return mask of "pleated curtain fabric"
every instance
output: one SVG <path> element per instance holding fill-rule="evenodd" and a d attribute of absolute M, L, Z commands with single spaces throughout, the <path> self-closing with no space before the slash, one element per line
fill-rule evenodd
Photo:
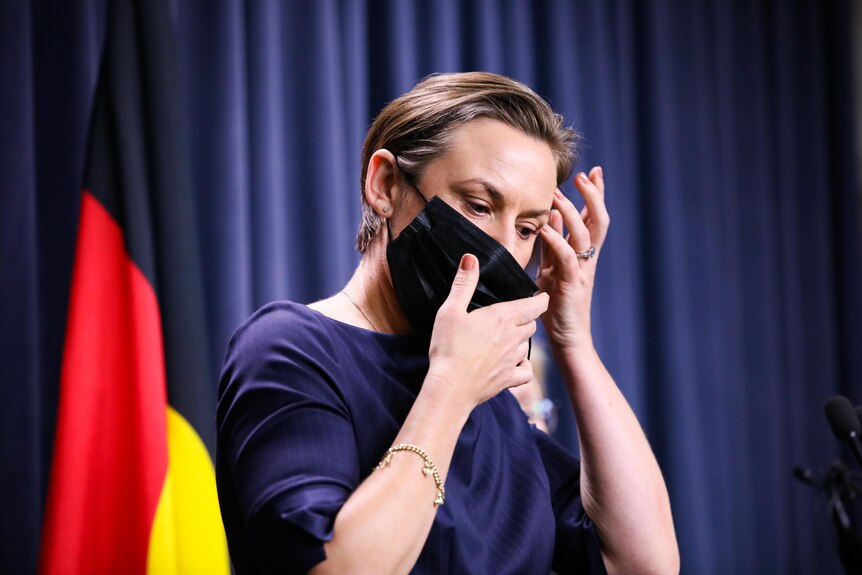
<path fill-rule="evenodd" d="M 189 0 L 170 4 L 162 34 L 175 44 L 178 113 L 172 125 L 186 134 L 175 157 L 187 159 L 191 214 L 173 211 L 199 246 L 200 283 L 188 288 L 200 307 L 166 303 L 168 277 L 186 277 L 180 263 L 150 264 L 124 239 L 126 261 L 135 263 L 159 306 L 165 361 L 165 422 L 170 427 L 169 404 L 208 447 L 215 429 L 207 406 L 230 334 L 254 310 L 271 300 L 311 301 L 339 290 L 358 260 L 353 244 L 359 217 L 359 157 L 364 133 L 381 107 L 428 73 L 480 69 L 506 74 L 530 84 L 585 135 L 580 169 L 603 165 L 612 224 L 599 267 L 593 310 L 594 337 L 600 353 L 643 424 L 668 481 L 686 573 L 840 573 L 832 526 L 822 498 L 792 477 L 795 464 L 822 470 L 842 454 L 823 417 L 823 402 L 835 392 L 862 401 L 862 289 L 858 195 L 854 175 L 851 1 L 524 0 L 349 0 L 295 1 Z M 0 7 L 0 305 L 0 485 L 0 572 L 36 572 L 55 442 L 61 371 L 70 323 L 77 244 L 87 152 L 103 50 L 114 30 L 107 1 L 7 0 Z M 575 447 L 574 424 L 555 374 L 549 375 L 550 392 L 561 408 L 557 437 Z M 174 254 L 160 226 L 151 226 L 153 263 Z M 205 367 L 173 361 L 201 340 Z M 104 209 L 125 235 L 131 209 Z M 146 201 L 152 223 L 178 203 Z M 169 320 L 203 332 L 172 331 Z M 141 126 L 164 135 L 149 115 Z"/>

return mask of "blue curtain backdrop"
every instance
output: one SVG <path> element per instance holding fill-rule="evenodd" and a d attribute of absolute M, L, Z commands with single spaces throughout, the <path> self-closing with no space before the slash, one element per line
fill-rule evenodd
<path fill-rule="evenodd" d="M 840 391 L 862 402 L 862 262 L 853 175 L 850 0 L 703 0 L 698 2 L 662 0 L 293 1 L 185 0 L 174 3 L 176 33 L 181 49 L 183 94 L 204 258 L 210 352 L 217 371 L 231 331 L 261 304 L 276 299 L 313 300 L 339 290 L 358 260 L 352 244 L 359 215 L 359 156 L 364 132 L 380 107 L 430 72 L 482 69 L 502 73 L 531 84 L 587 137 L 581 166 L 603 165 L 613 226 L 602 259 L 594 305 L 595 339 L 602 355 L 644 425 L 669 483 L 685 573 L 837 573 L 825 503 L 791 477 L 793 464 L 824 468 L 840 453 L 821 413 L 825 398 Z M 4 0 L 0 5 L 0 548 L 0 572 L 34 573 L 51 450 L 87 125 L 105 30 L 105 1 Z M 574 446 L 572 417 L 563 420 L 557 437 Z"/>

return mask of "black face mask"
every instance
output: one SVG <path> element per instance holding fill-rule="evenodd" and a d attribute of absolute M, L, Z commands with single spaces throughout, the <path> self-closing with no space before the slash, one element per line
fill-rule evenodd
<path fill-rule="evenodd" d="M 539 290 L 535 283 L 504 246 L 485 233 L 438 197 L 433 197 L 409 225 L 387 246 L 387 259 L 396 296 L 404 314 L 419 334 L 430 337 L 437 312 L 448 296 L 462 257 L 465 253 L 472 253 L 478 258 L 480 269 L 479 283 L 468 307 L 469 311 L 496 303 L 529 297 Z"/>

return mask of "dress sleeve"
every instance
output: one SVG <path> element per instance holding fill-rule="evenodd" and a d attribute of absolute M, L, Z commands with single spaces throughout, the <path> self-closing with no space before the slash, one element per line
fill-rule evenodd
<path fill-rule="evenodd" d="M 218 411 L 217 470 L 223 518 L 230 538 L 236 542 L 230 550 L 236 564 L 251 565 L 254 572 L 304 573 L 325 558 L 323 543 L 331 539 L 336 515 L 360 481 L 355 439 L 348 408 L 336 382 L 338 378 L 337 366 L 330 340 L 313 321 L 283 310 L 257 314 L 234 335 L 228 350 L 220 387 Z"/>
<path fill-rule="evenodd" d="M 549 481 L 553 508 L 556 524 L 555 548 L 553 560 L 553 570 L 560 575 L 573 574 L 605 575 L 606 571 L 602 557 L 599 540 L 593 524 L 583 506 L 580 493 L 580 466 L 578 458 L 549 436 L 532 426 L 533 431 Z"/>

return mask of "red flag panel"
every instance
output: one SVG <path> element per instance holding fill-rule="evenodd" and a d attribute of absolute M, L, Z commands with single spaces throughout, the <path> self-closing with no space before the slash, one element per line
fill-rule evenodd
<path fill-rule="evenodd" d="M 121 227 L 87 190 L 83 195 L 61 380 L 60 400 L 51 484 L 47 503 L 40 564 L 40 573 L 145 573 L 151 526 L 167 470 L 166 403 L 165 369 L 159 309 L 154 289 L 126 253 Z"/>

